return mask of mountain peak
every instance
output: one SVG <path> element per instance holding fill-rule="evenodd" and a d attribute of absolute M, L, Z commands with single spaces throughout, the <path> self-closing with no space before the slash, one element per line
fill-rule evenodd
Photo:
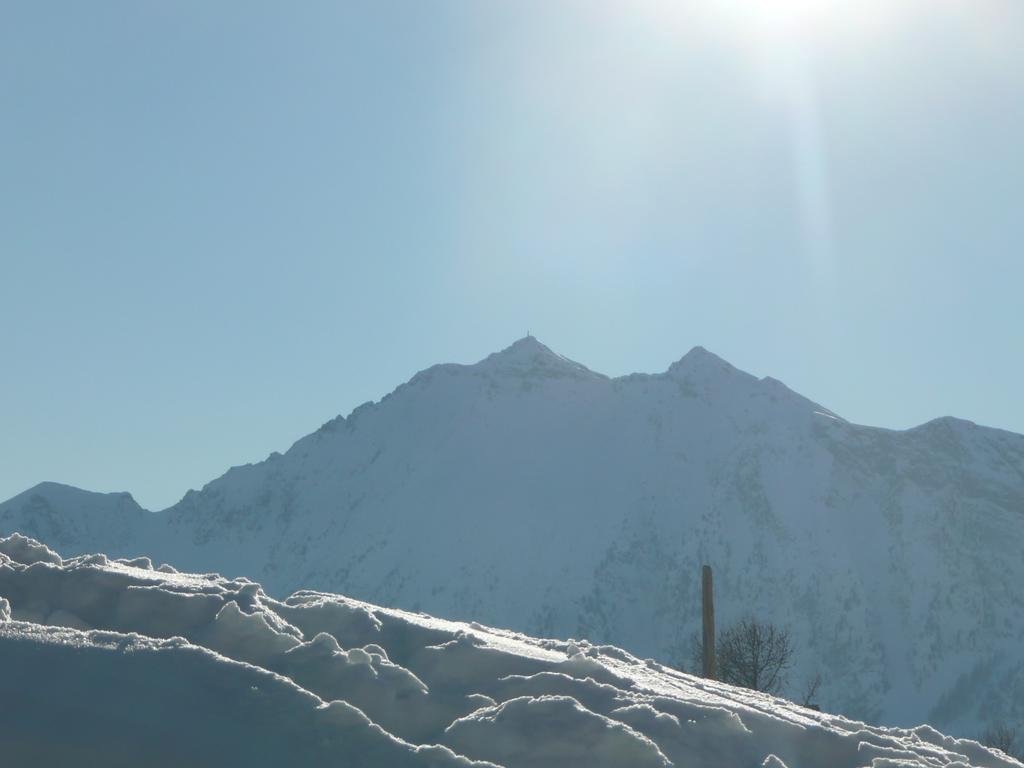
<path fill-rule="evenodd" d="M 583 365 L 556 353 L 531 334 L 519 339 L 500 351 L 492 354 L 479 363 L 478 367 L 489 370 L 525 375 L 534 374 L 548 377 L 569 375 L 574 376 L 599 376 Z"/>
<path fill-rule="evenodd" d="M 543 353 L 554 355 L 551 349 L 542 343 L 534 336 L 529 334 L 517 340 L 507 347 L 494 354 L 503 355 L 512 355 L 516 356 Z"/>
<path fill-rule="evenodd" d="M 681 358 L 670 366 L 668 372 L 672 374 L 686 374 L 698 371 L 713 371 L 735 373 L 742 373 L 741 371 L 722 358 L 701 346 L 695 346 Z"/>

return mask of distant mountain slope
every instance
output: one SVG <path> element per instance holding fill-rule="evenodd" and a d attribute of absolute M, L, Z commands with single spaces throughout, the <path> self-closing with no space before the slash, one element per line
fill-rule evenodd
<path fill-rule="evenodd" d="M 608 378 L 560 356 L 529 336 L 475 365 L 439 365 L 420 373 L 378 403 L 364 405 L 256 465 L 236 467 L 165 511 L 147 515 L 125 494 L 99 495 L 46 483 L 0 505 L 0 532 L 24 531 L 71 554 L 100 550 L 117 556 L 148 555 L 186 568 L 250 576 L 278 596 L 303 586 L 342 592 L 371 602 L 516 628 L 542 636 L 580 636 L 669 661 L 685 658 L 698 621 L 699 567 L 705 561 L 714 565 L 720 623 L 751 613 L 792 627 L 800 649 L 794 689 L 817 670 L 825 677 L 820 697 L 828 708 L 871 721 L 911 724 L 928 721 L 969 734 L 991 718 L 1024 719 L 1024 437 L 946 417 L 903 432 L 852 425 L 770 378 L 756 379 L 698 347 L 661 374 Z"/>
<path fill-rule="evenodd" d="M 249 580 L 179 572 L 141 559 L 112 561 L 100 553 L 67 560 L 34 540 L 14 536 L 0 539 L 0 763 L 7 768 L 50 766 L 250 768 L 285 765 L 378 768 L 937 768 L 1022 768 L 1020 763 L 971 741 L 953 739 L 926 725 L 912 730 L 872 727 L 766 695 L 685 675 L 611 646 L 531 637 L 507 631 L 388 609 L 328 593 L 304 590 L 278 602 Z"/>

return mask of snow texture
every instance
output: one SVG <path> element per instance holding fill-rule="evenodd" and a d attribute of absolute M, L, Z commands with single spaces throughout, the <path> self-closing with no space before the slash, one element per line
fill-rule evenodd
<path fill-rule="evenodd" d="M 35 541 L 14 535 L 0 541 L 0 762 L 11 767 L 71 764 L 85 766 L 359 766 L 363 768 L 475 766 L 586 768 L 721 768 L 884 768 L 1008 768 L 1021 765 L 974 742 L 949 738 L 926 726 L 911 730 L 881 728 L 801 708 L 791 702 L 695 678 L 613 648 L 580 641 L 543 640 L 508 631 L 374 606 L 337 595 L 304 591 L 278 602 L 252 581 L 153 569 L 151 563 L 86 556 L 63 559 Z"/>
<path fill-rule="evenodd" d="M 1024 466 L 1024 437 L 946 417 L 903 432 L 854 425 L 769 378 L 757 379 L 698 347 L 660 374 L 609 378 L 561 357 L 530 336 L 474 365 L 438 365 L 417 375 L 379 402 L 362 405 L 258 464 L 236 467 L 165 511 L 148 514 L 126 494 L 97 494 L 46 482 L 0 505 L 0 535 L 19 530 L 71 556 L 103 550 L 113 557 L 145 557 L 187 570 L 251 576 L 279 599 L 303 587 L 344 593 L 368 602 L 511 628 L 538 636 L 580 636 L 667 663 L 689 661 L 689 640 L 699 626 L 700 565 L 713 564 L 720 626 L 751 613 L 790 628 L 798 650 L 790 694 L 820 671 L 819 704 L 862 721 L 903 725 L 930 722 L 958 734 L 978 734 L 989 721 L 1024 723 Z M 314 613 L 346 648 L 391 631 L 357 608 L 323 604 L 311 593 L 294 601 L 295 611 Z M 420 653 L 424 669 L 476 651 L 458 645 Z M 70 608 L 52 619 L 72 628 L 86 619 Z M 226 629 L 248 611 L 241 601 L 220 618 Z M 281 649 L 252 640 L 247 647 L 252 659 Z M 210 606 L 200 600 L 190 609 L 205 619 Z"/>

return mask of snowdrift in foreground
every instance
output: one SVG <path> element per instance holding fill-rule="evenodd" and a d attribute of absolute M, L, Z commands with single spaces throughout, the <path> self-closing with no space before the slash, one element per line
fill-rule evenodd
<path fill-rule="evenodd" d="M 1020 766 L 1015 761 L 973 742 L 948 738 L 926 725 L 912 730 L 878 728 L 802 708 L 790 702 L 691 677 L 609 646 L 531 638 L 520 634 L 377 607 L 336 595 L 304 590 L 279 603 L 250 580 L 180 573 L 166 565 L 155 569 L 147 559 L 111 560 L 99 554 L 65 560 L 36 541 L 16 535 L 0 540 L 0 761 L 5 766 L 60 764 L 119 766 L 335 765 L 340 766 L 573 766 L 797 768 Z"/>

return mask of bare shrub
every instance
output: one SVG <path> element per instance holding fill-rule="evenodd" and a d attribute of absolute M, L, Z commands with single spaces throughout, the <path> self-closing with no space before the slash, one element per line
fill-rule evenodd
<path fill-rule="evenodd" d="M 794 650 L 789 631 L 770 623 L 747 618 L 731 626 L 720 635 L 716 647 L 718 678 L 724 682 L 772 694 L 778 694 L 786 683 L 785 674 L 791 665 Z"/>
<path fill-rule="evenodd" d="M 716 649 L 717 679 L 730 684 L 777 695 L 786 684 L 786 673 L 791 666 L 794 649 L 789 630 L 749 616 L 717 634 Z M 699 633 L 694 633 L 690 642 L 690 667 L 693 674 L 701 675 L 702 667 L 702 642 Z M 816 693 L 820 678 L 808 693 L 808 701 Z"/>

